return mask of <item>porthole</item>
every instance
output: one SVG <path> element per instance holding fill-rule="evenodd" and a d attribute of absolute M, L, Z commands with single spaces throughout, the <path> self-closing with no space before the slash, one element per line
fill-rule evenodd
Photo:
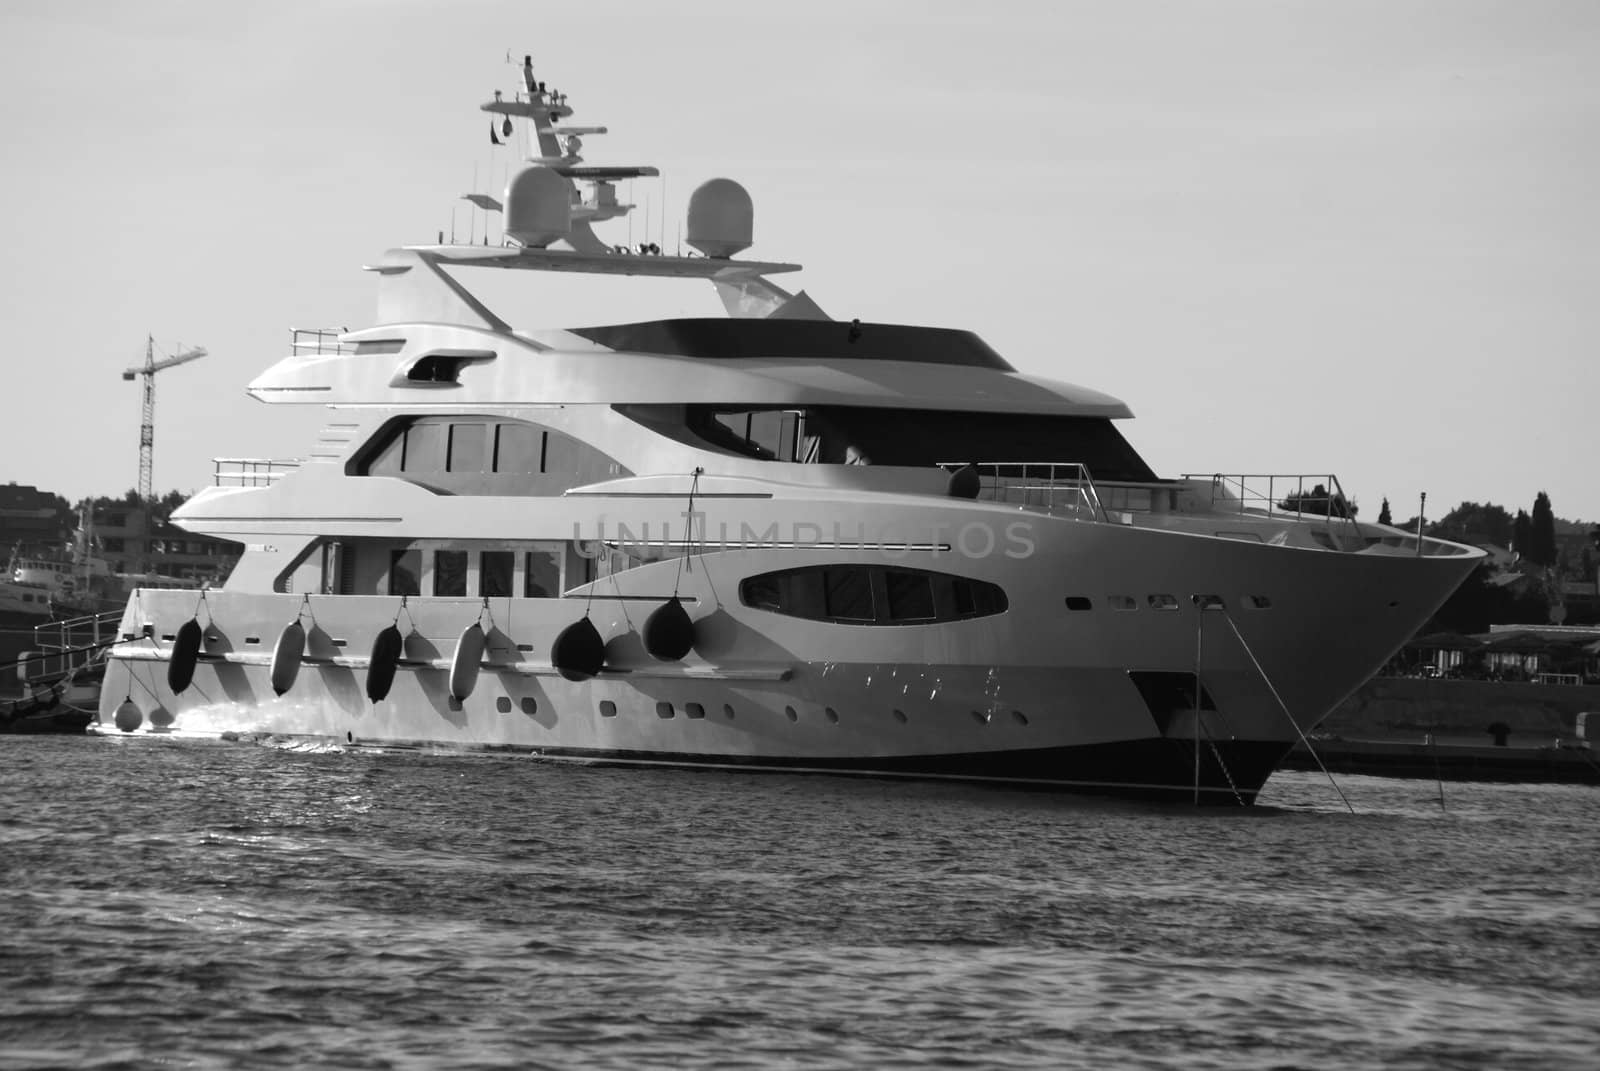
<path fill-rule="evenodd" d="M 724 704 L 722 709 L 724 715 L 727 720 L 734 720 L 735 716 L 734 708 L 728 704 Z"/>
<path fill-rule="evenodd" d="M 520 702 L 520 708 L 522 713 L 526 715 L 533 715 L 537 713 L 537 701 L 532 697 L 523 697 Z"/>
<path fill-rule="evenodd" d="M 1251 609 L 1267 609 L 1272 606 L 1272 602 L 1267 596 L 1261 595 L 1246 595 L 1243 599 L 1244 606 Z"/>
<path fill-rule="evenodd" d="M 1066 608 L 1070 611 L 1079 612 L 1092 610 L 1092 602 L 1090 598 L 1083 596 L 1068 596 L 1065 600 Z"/>
<path fill-rule="evenodd" d="M 616 716 L 616 706 L 614 702 L 607 700 L 600 702 L 599 709 L 602 716 L 608 718 Z"/>
<path fill-rule="evenodd" d="M 499 713 L 510 713 L 512 709 L 512 703 L 509 697 L 505 696 L 501 696 L 496 699 L 496 708 Z"/>
<path fill-rule="evenodd" d="M 795 710 L 792 706 L 787 706 L 784 708 L 786 717 L 792 722 L 797 722 L 798 718 L 797 712 Z"/>
<path fill-rule="evenodd" d="M 669 702 L 662 701 L 657 703 L 655 707 L 657 717 L 663 719 L 671 719 L 675 717 L 675 711 L 673 705 Z"/>
<path fill-rule="evenodd" d="M 1148 596 L 1147 600 L 1151 609 L 1161 611 L 1176 611 L 1178 607 L 1178 600 L 1172 594 L 1153 594 Z"/>
<path fill-rule="evenodd" d="M 688 718 L 697 720 L 705 718 L 705 710 L 702 704 L 692 702 L 685 705 L 685 714 Z"/>
<path fill-rule="evenodd" d="M 839 721 L 839 716 L 835 710 L 830 707 L 826 707 L 824 711 L 825 717 L 830 724 L 838 725 Z"/>
<path fill-rule="evenodd" d="M 1210 594 L 1195 594 L 1192 598 L 1193 603 L 1202 610 L 1226 610 L 1225 602 L 1220 595 Z"/>
<path fill-rule="evenodd" d="M 1121 611 L 1133 611 L 1137 609 L 1137 602 L 1133 597 L 1125 595 L 1111 595 L 1106 598 L 1111 609 Z"/>
<path fill-rule="evenodd" d="M 988 725 L 990 721 L 990 715 L 986 712 L 976 710 L 972 710 L 971 714 L 975 721 L 982 725 Z"/>
<path fill-rule="evenodd" d="M 908 720 L 907 716 L 902 710 L 896 709 L 892 709 L 892 715 L 897 722 L 901 724 L 906 724 Z"/>
<path fill-rule="evenodd" d="M 1014 710 L 1011 712 L 1014 720 L 1020 725 L 1025 727 L 1029 725 L 1029 721 L 1025 714 L 1019 710 Z"/>

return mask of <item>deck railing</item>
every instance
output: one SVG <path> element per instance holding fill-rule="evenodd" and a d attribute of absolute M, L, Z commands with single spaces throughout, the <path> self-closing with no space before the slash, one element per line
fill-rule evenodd
<path fill-rule="evenodd" d="M 34 627 L 34 642 L 36 649 L 18 667 L 19 678 L 30 683 L 59 680 L 91 667 L 104 660 L 106 649 L 119 638 L 117 632 L 123 613 L 121 609 L 98 614 L 50 622 Z"/>
<path fill-rule="evenodd" d="M 294 355 L 334 355 L 355 353 L 354 345 L 339 342 L 341 335 L 347 333 L 348 329 L 317 328 L 313 329 L 291 328 L 291 350 Z"/>
<path fill-rule="evenodd" d="M 1211 489 L 1210 504 L 1213 510 L 1262 513 L 1269 517 L 1280 516 L 1303 519 L 1307 516 L 1325 517 L 1329 520 L 1330 534 L 1348 549 L 1358 549 L 1366 544 L 1354 515 L 1354 509 L 1334 474 L 1185 474 L 1182 478 L 1189 481 L 1208 481 Z"/>
<path fill-rule="evenodd" d="M 1088 469 L 1083 463 L 1028 461 L 1024 462 L 1007 462 L 939 463 L 948 471 L 953 472 L 969 467 L 976 469 L 979 480 L 979 500 L 1003 502 L 1051 514 L 1075 514 L 1090 520 L 1108 521 L 1107 515 Z"/>
<path fill-rule="evenodd" d="M 301 467 L 302 459 L 214 458 L 214 485 L 220 487 L 262 487 L 269 486 L 285 475 Z"/>

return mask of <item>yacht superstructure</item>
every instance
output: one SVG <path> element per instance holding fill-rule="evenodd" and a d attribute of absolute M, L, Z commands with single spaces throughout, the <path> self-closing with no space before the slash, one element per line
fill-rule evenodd
<path fill-rule="evenodd" d="M 186 530 L 242 541 L 247 550 L 223 587 L 204 592 L 137 590 L 129 600 L 103 692 L 102 721 L 126 732 L 180 726 L 308 732 L 354 743 L 507 748 L 574 760 L 990 779 L 1082 790 L 1248 804 L 1290 746 L 1389 658 L 1471 570 L 1481 551 L 1354 520 L 1332 475 L 1156 477 L 1115 426 L 1129 408 L 1097 391 L 1023 375 L 970 332 L 830 319 L 814 300 L 770 281 L 797 266 L 736 259 L 751 244 L 752 202 L 735 182 L 712 179 L 689 201 L 688 256 L 606 244 L 593 225 L 627 214 L 616 184 L 655 169 L 586 164 L 579 140 L 605 128 L 565 126 L 572 108 L 534 79 L 528 62 L 519 91 L 485 104 L 496 140 L 524 122 L 536 151 L 499 197 L 471 198 L 504 218 L 505 244 L 392 249 L 370 267 L 379 287 L 378 327 L 296 335 L 292 352 L 249 385 L 263 403 L 326 405 L 329 421 L 309 456 L 295 461 L 219 461 L 218 480 L 173 515 Z M 700 278 L 714 284 L 730 316 L 516 331 L 467 285 L 485 271 Z"/>

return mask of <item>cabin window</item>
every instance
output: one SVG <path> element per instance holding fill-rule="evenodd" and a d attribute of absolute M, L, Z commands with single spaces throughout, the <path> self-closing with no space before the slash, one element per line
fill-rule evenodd
<path fill-rule="evenodd" d="M 352 576 L 354 569 L 354 545 L 335 541 L 329 541 L 319 544 L 320 559 L 316 566 L 321 576 L 316 582 L 318 590 L 324 594 L 354 594 Z"/>
<path fill-rule="evenodd" d="M 530 598 L 556 598 L 561 594 L 560 574 L 562 553 L 560 549 L 536 549 L 525 553 L 525 567 L 523 596 Z"/>
<path fill-rule="evenodd" d="M 346 595 L 356 594 L 357 562 L 357 544 L 350 542 L 339 543 L 334 562 L 336 568 L 336 584 L 339 594 Z"/>
<path fill-rule="evenodd" d="M 801 618 L 856 624 L 897 625 L 952 621 L 1004 612 L 1008 604 L 1003 590 L 987 582 L 935 572 L 870 565 L 805 566 L 746 578 L 740 585 L 740 599 L 746 606 Z"/>
<path fill-rule="evenodd" d="M 823 573 L 827 617 L 835 620 L 871 622 L 875 619 L 874 602 L 871 582 L 872 572 L 868 569 L 856 567 L 825 569 Z"/>
<path fill-rule="evenodd" d="M 402 471 L 409 473 L 434 473 L 443 470 L 444 434 L 447 429 L 445 425 L 420 423 L 407 428 L 403 438 Z"/>
<path fill-rule="evenodd" d="M 889 617 L 893 620 L 906 622 L 935 620 L 933 588 L 929 574 L 904 570 L 883 570 Z"/>
<path fill-rule="evenodd" d="M 544 471 L 543 459 L 546 434 L 541 429 L 525 424 L 501 424 L 496 427 L 496 446 L 493 470 L 498 473 L 538 473 Z"/>
<path fill-rule="evenodd" d="M 819 405 L 802 408 L 758 408 L 710 403 L 680 405 L 620 404 L 617 411 L 661 433 L 732 454 L 768 461 L 845 464 L 852 446 L 875 464 L 923 467 L 970 459 L 988 462 L 1038 462 L 1043 460 L 1080 462 L 1104 484 L 1153 483 L 1157 477 L 1121 435 L 1111 417 Z M 1126 491 L 1121 509 L 1151 509 L 1149 490 Z"/>
<path fill-rule="evenodd" d="M 953 579 L 953 603 L 958 617 L 986 616 L 1003 612 L 1008 608 L 1004 591 L 994 584 L 957 577 Z"/>
<path fill-rule="evenodd" d="M 449 426 L 449 450 L 447 471 L 462 473 L 482 473 L 487 459 L 488 425 L 479 423 L 457 423 Z"/>
<path fill-rule="evenodd" d="M 421 594 L 420 578 L 422 561 L 420 550 L 391 550 L 390 557 L 389 582 L 389 594 L 413 596 Z"/>
<path fill-rule="evenodd" d="M 746 579 L 741 585 L 741 598 L 745 605 L 799 617 L 818 619 L 828 619 L 823 596 L 823 574 L 820 568 L 814 567 L 767 574 Z"/>
<path fill-rule="evenodd" d="M 544 436 L 540 468 L 536 471 L 558 473 L 582 473 L 589 455 L 596 452 L 591 447 L 566 435 L 557 434 Z M 600 473 L 594 473 L 582 482 L 592 482 L 601 478 Z"/>
<path fill-rule="evenodd" d="M 434 596 L 463 596 L 467 594 L 467 553 L 463 551 L 440 550 L 435 552 L 434 565 L 433 592 Z"/>
<path fill-rule="evenodd" d="M 478 415 L 459 418 L 432 416 L 396 420 L 358 452 L 346 468 L 349 475 L 398 476 L 445 493 L 472 495 L 555 495 L 575 487 L 627 474 L 625 469 L 608 455 L 565 433 L 522 421 Z"/>
<path fill-rule="evenodd" d="M 481 555 L 480 562 L 479 595 L 483 597 L 510 597 L 513 593 L 513 579 L 515 556 L 513 551 L 484 551 Z"/>
<path fill-rule="evenodd" d="M 708 438 L 744 453 L 770 460 L 807 462 L 816 460 L 817 436 L 806 434 L 806 413 L 802 410 L 745 410 L 741 411 L 713 411 L 714 425 L 701 418 L 700 425 L 708 434 Z"/>

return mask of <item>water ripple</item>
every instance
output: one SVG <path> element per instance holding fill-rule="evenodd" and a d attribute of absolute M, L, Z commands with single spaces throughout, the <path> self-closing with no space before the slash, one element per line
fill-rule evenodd
<path fill-rule="evenodd" d="M 0 750 L 0 841 L 7 894 L 0 902 L 0 1068 L 854 1067 L 1515 1068 L 1589 1067 L 1600 1042 L 1600 905 L 1595 898 L 1600 795 L 1588 789 L 1453 785 L 1446 809 L 1414 783 L 1346 778 L 1353 818 L 1319 778 L 1280 774 L 1253 813 L 1203 812 L 946 785 L 569 767 L 521 759 L 183 741 L 17 740 Z"/>

